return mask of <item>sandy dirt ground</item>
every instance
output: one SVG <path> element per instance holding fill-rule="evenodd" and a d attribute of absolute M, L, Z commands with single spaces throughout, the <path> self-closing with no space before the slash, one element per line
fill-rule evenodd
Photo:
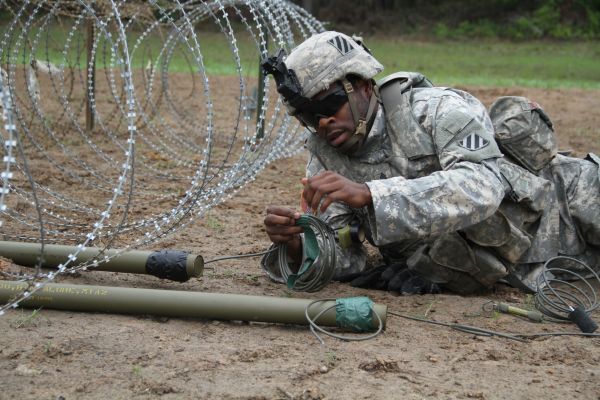
<path fill-rule="evenodd" d="M 0 399 L 426 399 L 600 399 L 600 339 L 573 337 L 550 337 L 522 342 L 479 336 L 388 315 L 386 332 L 374 339 L 360 342 L 345 342 L 327 337 L 322 346 L 306 327 L 227 321 L 69 312 L 44 309 L 37 311 L 15 309 L 0 319 Z M 58 278 L 57 282 L 206 292 L 233 293 L 280 297 L 321 298 L 367 295 L 391 310 L 451 323 L 461 323 L 499 331 L 529 333 L 577 330 L 574 326 L 549 323 L 536 324 L 508 315 L 493 315 L 482 311 L 481 306 L 491 299 L 518 305 L 530 304 L 531 298 L 510 287 L 500 286 L 485 295 L 465 297 L 451 294 L 412 296 L 353 288 L 341 283 L 332 283 L 320 292 L 312 294 L 296 293 L 269 281 L 260 271 L 257 259 L 219 261 L 202 278 L 179 283 L 158 280 L 154 277 L 104 272 L 89 272 Z M 201 254 L 206 258 L 261 251 L 270 244 L 262 226 L 265 206 L 270 203 L 297 207 L 306 154 L 274 162 L 232 199 L 212 209 L 206 217 L 160 243 L 159 248 L 176 248 Z M 489 105 L 497 96 L 510 94 L 525 95 L 543 104 L 557 127 L 562 149 L 572 149 L 578 157 L 589 151 L 600 152 L 600 91 L 485 88 L 466 88 Z"/>

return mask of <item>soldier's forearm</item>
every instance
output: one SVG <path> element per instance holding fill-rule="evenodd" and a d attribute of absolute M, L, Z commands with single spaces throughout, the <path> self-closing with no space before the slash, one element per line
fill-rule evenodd
<path fill-rule="evenodd" d="M 394 178 L 368 183 L 373 195 L 373 205 L 370 212 L 369 222 L 373 239 L 378 246 L 398 241 L 430 236 L 457 230 L 474 224 L 486 218 L 496 210 L 504 196 L 504 189 L 494 170 L 485 165 L 467 162 L 460 162 L 451 170 L 437 172 L 425 177 L 411 180 L 398 180 Z"/>

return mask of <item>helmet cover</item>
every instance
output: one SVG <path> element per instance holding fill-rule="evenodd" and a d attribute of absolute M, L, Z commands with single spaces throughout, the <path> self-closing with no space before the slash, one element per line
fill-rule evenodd
<path fill-rule="evenodd" d="M 312 36 L 295 48 L 285 60 L 286 67 L 294 71 L 301 86 L 304 97 L 309 98 L 326 89 L 333 83 L 344 78 L 348 75 L 356 75 L 364 79 L 371 79 L 383 70 L 383 66 L 357 42 L 345 34 L 333 31 L 328 31 Z"/>

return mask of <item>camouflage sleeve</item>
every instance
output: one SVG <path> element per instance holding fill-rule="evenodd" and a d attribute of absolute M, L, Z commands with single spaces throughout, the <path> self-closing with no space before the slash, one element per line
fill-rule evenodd
<path fill-rule="evenodd" d="M 457 162 L 464 161 L 479 162 L 486 159 L 501 157 L 502 155 L 494 138 L 494 130 L 493 125 L 485 107 L 481 102 L 467 92 L 453 89 L 446 91 L 450 93 L 440 98 L 439 102 L 423 100 L 415 102 L 414 111 L 423 115 L 423 126 L 430 135 L 434 144 L 441 167 L 445 170 L 450 169 Z"/>
<path fill-rule="evenodd" d="M 374 201 L 369 211 L 369 224 L 375 245 L 382 245 L 394 242 L 422 237 L 435 236 L 470 226 L 487 218 L 495 212 L 504 196 L 504 187 L 497 174 L 497 168 L 493 159 L 479 163 L 465 162 L 458 163 L 450 170 L 436 172 L 428 176 L 411 180 L 406 180 L 400 177 L 367 182 Z"/>
<path fill-rule="evenodd" d="M 502 156 L 497 144 L 494 139 L 493 130 L 486 129 L 484 124 L 475 117 L 468 114 L 466 110 L 458 109 L 453 109 L 442 115 L 437 122 L 434 128 L 433 137 L 434 142 L 441 167 L 445 170 L 450 169 L 456 163 L 462 161 L 470 161 L 476 163 L 486 159 L 496 158 Z"/>
<path fill-rule="evenodd" d="M 400 177 L 368 182 L 373 201 L 369 211 L 369 223 L 374 242 L 379 245 L 410 239 L 432 236 L 461 229 L 486 219 L 496 211 L 504 196 L 504 188 L 495 159 L 501 155 L 493 138 L 493 129 L 483 105 L 471 96 L 461 92 L 461 96 L 446 96 L 434 107 L 416 104 L 413 111 L 434 142 L 442 170 L 425 177 L 408 180 Z"/>

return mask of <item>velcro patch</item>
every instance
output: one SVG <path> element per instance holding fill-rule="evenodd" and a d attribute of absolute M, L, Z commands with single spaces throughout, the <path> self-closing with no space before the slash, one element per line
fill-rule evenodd
<path fill-rule="evenodd" d="M 326 41 L 334 47 L 343 55 L 347 54 L 349 52 L 354 49 L 354 47 L 348 40 L 341 36 L 336 36 Z"/>
<path fill-rule="evenodd" d="M 487 140 L 474 133 L 472 133 L 467 136 L 458 142 L 459 146 L 460 146 L 471 151 L 475 151 L 483 148 L 487 146 L 490 142 Z"/>

